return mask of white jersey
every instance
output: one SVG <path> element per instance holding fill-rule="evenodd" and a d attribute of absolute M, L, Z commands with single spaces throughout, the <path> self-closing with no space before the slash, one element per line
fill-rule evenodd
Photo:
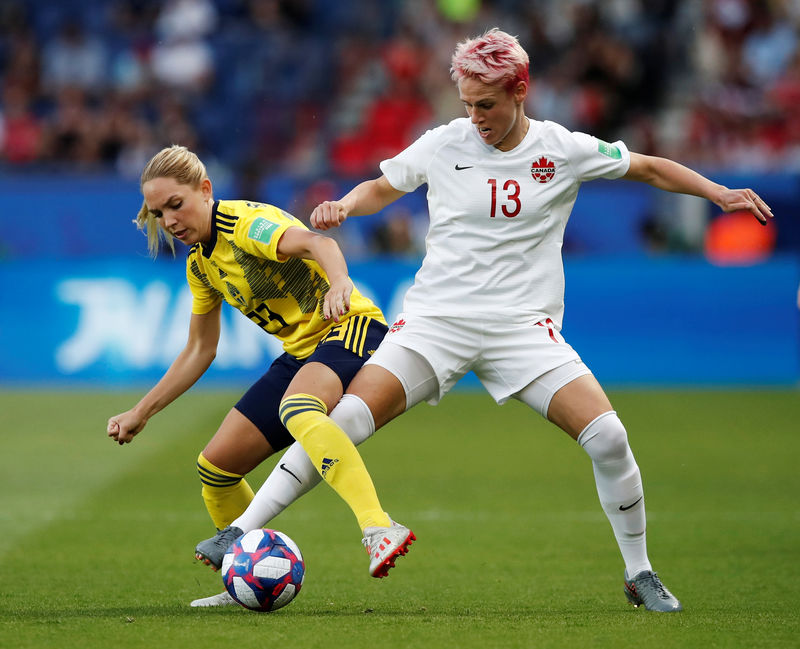
<path fill-rule="evenodd" d="M 425 258 L 405 299 L 403 311 L 416 314 L 496 319 L 512 318 L 537 321 L 550 318 L 560 331 L 563 313 L 564 276 L 561 252 L 564 230 L 582 182 L 598 178 L 617 178 L 627 173 L 631 156 L 622 141 L 610 144 L 584 133 L 570 132 L 558 124 L 532 120 L 523 142 L 507 153 L 483 143 L 469 119 L 462 117 L 427 132 L 401 153 L 379 165 L 392 187 L 408 193 L 427 182 L 430 219 Z"/>

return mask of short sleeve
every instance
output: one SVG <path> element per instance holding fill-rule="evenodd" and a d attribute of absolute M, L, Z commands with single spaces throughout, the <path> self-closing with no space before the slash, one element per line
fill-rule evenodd
<path fill-rule="evenodd" d="M 630 164 L 630 154 L 625 144 L 621 141 L 609 143 L 598 138 L 581 132 L 570 133 L 569 160 L 579 181 L 583 182 L 599 178 L 614 179 L 621 177 L 628 171 Z"/>
<path fill-rule="evenodd" d="M 408 147 L 394 157 L 380 162 L 380 169 L 392 186 L 399 191 L 411 192 L 428 181 L 427 174 L 427 168 L 439 145 L 439 133 L 442 127 L 427 131 Z"/>
<path fill-rule="evenodd" d="M 277 248 L 280 238 L 289 227 L 305 227 L 301 222 L 291 215 L 273 206 L 265 206 L 265 208 L 257 211 L 247 218 L 240 219 L 235 230 L 234 241 L 237 246 L 249 254 L 274 261 L 286 261 L 278 256 Z"/>
<path fill-rule="evenodd" d="M 187 266 L 186 271 L 187 281 L 192 297 L 192 314 L 202 315 L 210 312 L 222 301 L 223 297 L 218 291 L 208 284 L 204 274 L 200 269 L 196 260 L 191 255 L 187 261 Z"/>

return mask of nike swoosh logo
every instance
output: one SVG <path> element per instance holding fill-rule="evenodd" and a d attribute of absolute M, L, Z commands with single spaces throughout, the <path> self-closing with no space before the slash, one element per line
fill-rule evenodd
<path fill-rule="evenodd" d="M 473 168 L 473 166 L 461 166 L 457 164 L 455 166 L 455 170 L 458 171 Z"/>
<path fill-rule="evenodd" d="M 279 466 L 280 469 L 284 471 L 290 475 L 298 481 L 298 483 L 302 484 L 302 481 L 291 471 L 287 468 L 283 462 Z"/>
<path fill-rule="evenodd" d="M 643 497 L 640 497 L 640 498 L 630 505 L 626 506 L 620 505 L 619 508 L 620 511 L 626 511 L 630 509 L 640 502 L 641 501 Z"/>

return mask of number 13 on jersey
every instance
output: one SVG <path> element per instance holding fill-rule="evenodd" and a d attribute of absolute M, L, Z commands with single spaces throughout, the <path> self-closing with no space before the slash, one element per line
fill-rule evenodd
<path fill-rule="evenodd" d="M 519 184 L 516 180 L 510 179 L 503 182 L 501 189 L 500 203 L 500 208 L 502 213 L 505 217 L 512 218 L 518 215 L 521 209 L 520 195 L 521 189 Z M 498 182 L 496 178 L 491 178 L 486 182 L 490 185 L 491 191 L 491 197 L 490 218 L 495 218 L 498 204 Z"/>

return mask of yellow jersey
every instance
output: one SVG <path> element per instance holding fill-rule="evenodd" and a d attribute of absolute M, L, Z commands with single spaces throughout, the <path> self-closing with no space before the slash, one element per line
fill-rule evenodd
<path fill-rule="evenodd" d="M 207 314 L 223 300 L 236 308 L 265 331 L 282 340 L 284 351 L 302 360 L 311 355 L 319 342 L 338 323 L 323 319 L 323 299 L 329 287 L 328 277 L 315 261 L 297 258 L 278 259 L 277 248 L 280 238 L 289 227 L 307 228 L 302 222 L 279 208 L 262 203 L 236 200 L 215 202 L 212 212 L 211 235 L 209 242 L 191 246 L 187 260 L 187 279 L 193 297 L 192 310 L 194 314 Z M 340 319 L 340 324 L 353 316 L 364 315 L 385 323 L 381 311 L 355 288 L 352 293 L 350 311 Z"/>

